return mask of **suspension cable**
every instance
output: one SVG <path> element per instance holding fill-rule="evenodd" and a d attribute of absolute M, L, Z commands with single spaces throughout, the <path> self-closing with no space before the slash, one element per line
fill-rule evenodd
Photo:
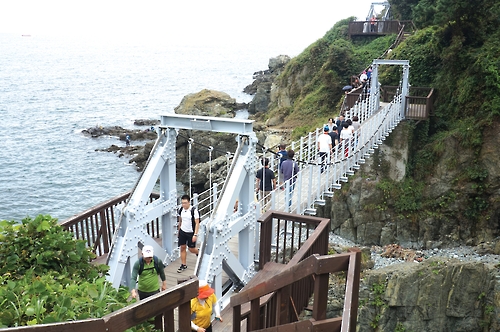
<path fill-rule="evenodd" d="M 210 209 L 212 209 L 212 203 L 213 205 L 212 198 L 212 155 L 213 147 L 211 146 L 210 145 L 208 149 L 209 155 L 209 189 L 210 205 Z"/>
<path fill-rule="evenodd" d="M 191 198 L 192 194 L 192 156 L 191 158 L 192 150 L 192 145 L 194 141 L 192 138 L 189 138 L 188 141 L 188 157 L 189 175 L 189 195 Z"/>

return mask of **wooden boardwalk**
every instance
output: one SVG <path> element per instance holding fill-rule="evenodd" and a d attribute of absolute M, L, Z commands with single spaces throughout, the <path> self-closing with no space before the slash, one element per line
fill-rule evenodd
<path fill-rule="evenodd" d="M 168 288 L 175 286 L 181 281 L 189 278 L 194 275 L 194 269 L 196 264 L 197 256 L 188 251 L 186 261 L 188 269 L 180 273 L 176 272 L 181 264 L 180 258 L 165 267 L 165 275 Z M 220 313 L 224 322 L 214 321 L 214 330 L 232 332 L 232 309 L 228 307 Z M 235 237 L 230 240 L 229 245 L 232 253 L 237 257 L 238 251 L 238 245 L 237 238 Z M 93 262 L 95 264 L 105 264 L 107 259 L 107 254 L 96 258 Z M 174 315 L 176 329 L 178 326 L 178 312 L 176 308 Z M 224 283 L 228 280 L 228 276 L 224 272 L 222 282 Z M 242 332 L 246 332 L 246 326 L 242 326 Z M 161 246 L 161 239 L 156 239 L 156 240 Z"/>

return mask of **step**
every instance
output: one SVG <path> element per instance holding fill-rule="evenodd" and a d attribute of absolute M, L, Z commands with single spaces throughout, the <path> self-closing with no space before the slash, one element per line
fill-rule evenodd
<path fill-rule="evenodd" d="M 330 191 L 327 191 L 323 193 L 324 198 L 325 197 L 332 198 L 334 195 L 334 193 Z"/>
<path fill-rule="evenodd" d="M 332 188 L 335 189 L 340 190 L 341 188 L 341 184 L 337 183 L 333 183 L 335 184 L 332 184 Z"/>
<path fill-rule="evenodd" d="M 373 144 L 373 149 L 378 149 L 379 145 L 377 144 Z"/>
<path fill-rule="evenodd" d="M 354 165 L 351 167 L 355 170 L 359 170 L 360 169 L 360 165 Z"/>
<path fill-rule="evenodd" d="M 377 140 L 377 145 L 382 145 L 383 144 L 383 140 L 386 138 L 381 139 Z"/>
<path fill-rule="evenodd" d="M 372 154 L 376 151 L 372 148 L 367 150 L 370 152 L 368 153 Z"/>
<path fill-rule="evenodd" d="M 363 159 L 359 159 L 358 162 L 358 164 L 365 164 L 366 162 L 366 160 L 362 158 Z"/>
<path fill-rule="evenodd" d="M 314 204 L 316 205 L 323 206 L 326 204 L 326 201 L 321 199 L 317 199 L 319 200 L 315 200 Z"/>
<path fill-rule="evenodd" d="M 338 179 L 342 182 L 348 182 L 348 178 L 343 176 Z"/>
<path fill-rule="evenodd" d="M 316 212 L 317 210 L 313 208 L 309 208 L 305 210 L 304 213 L 306 215 L 315 216 L 316 214 Z"/>
<path fill-rule="evenodd" d="M 347 170 L 346 173 L 347 174 L 345 175 L 352 176 L 356 173 L 352 170 Z"/>

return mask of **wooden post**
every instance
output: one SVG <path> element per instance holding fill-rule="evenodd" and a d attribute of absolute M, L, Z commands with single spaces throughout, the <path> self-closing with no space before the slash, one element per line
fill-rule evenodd
<path fill-rule="evenodd" d="M 317 321 L 326 319 L 326 313 L 328 296 L 329 274 L 325 272 L 325 274 L 316 275 L 314 285 L 314 295 L 313 310 L 312 317 Z"/>
<path fill-rule="evenodd" d="M 109 253 L 109 246 L 107 230 L 107 222 L 104 210 L 101 210 L 100 212 L 101 228 L 101 238 L 103 242 L 104 251 L 104 255 L 105 254 Z"/>
<path fill-rule="evenodd" d="M 168 332 L 173 332 L 176 330 L 175 329 L 174 311 L 170 310 L 165 312 L 164 313 L 163 318 L 164 316 L 163 325 L 163 331 Z"/>
<path fill-rule="evenodd" d="M 179 331 L 191 331 L 191 306 L 190 302 L 187 302 L 179 306 L 178 313 Z"/>
<path fill-rule="evenodd" d="M 233 307 L 233 332 L 240 332 L 241 328 L 241 305 L 238 305 Z"/>
<path fill-rule="evenodd" d="M 248 318 L 247 318 L 249 321 L 250 331 L 260 329 L 259 323 L 260 321 L 260 297 L 257 298 L 251 301 L 250 306 L 250 313 Z"/>
<path fill-rule="evenodd" d="M 277 311 L 276 316 L 277 320 L 276 325 L 280 325 L 289 323 L 290 309 L 290 284 L 277 291 L 277 303 L 276 307 Z"/>

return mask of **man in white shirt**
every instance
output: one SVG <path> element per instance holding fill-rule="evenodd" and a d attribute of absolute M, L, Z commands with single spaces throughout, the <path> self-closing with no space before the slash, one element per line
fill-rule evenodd
<path fill-rule="evenodd" d="M 344 148 L 345 156 L 347 157 L 349 153 L 349 146 L 351 142 L 352 134 L 352 130 L 349 130 L 349 125 L 346 121 L 343 126 L 344 127 L 342 131 L 341 132 L 340 139 L 340 143 L 343 148 Z"/>
<path fill-rule="evenodd" d="M 187 256 L 186 247 L 187 246 L 190 252 L 198 255 L 199 251 L 196 247 L 196 243 L 198 236 L 200 218 L 198 210 L 195 208 L 190 206 L 190 195 L 183 195 L 181 199 L 182 208 L 178 214 L 178 228 L 179 232 L 178 237 L 178 244 L 180 248 L 181 264 L 177 272 L 180 273 L 187 269 L 186 260 Z"/>
<path fill-rule="evenodd" d="M 325 161 L 327 157 L 332 150 L 332 140 L 329 134 L 329 127 L 325 125 L 324 129 L 324 133 L 318 136 L 318 145 L 319 153 L 321 161 L 321 173 L 324 171 L 325 167 Z"/>

